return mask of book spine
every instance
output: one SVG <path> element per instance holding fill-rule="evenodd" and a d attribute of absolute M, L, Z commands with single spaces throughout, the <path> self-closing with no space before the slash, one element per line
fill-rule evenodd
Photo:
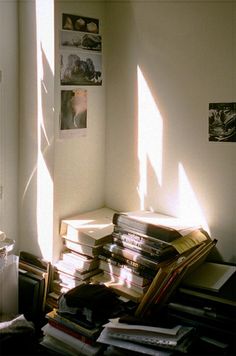
<path fill-rule="evenodd" d="M 105 259 L 109 258 L 115 261 L 115 262 L 120 263 L 123 267 L 124 265 L 131 268 L 134 272 L 143 277 L 148 278 L 152 278 L 154 277 L 156 273 L 156 269 L 151 269 L 148 267 L 144 266 L 141 264 L 134 261 L 128 259 L 120 255 L 107 251 L 105 251 L 104 249 L 103 254 L 99 255 L 100 259 Z"/>
<path fill-rule="evenodd" d="M 131 265 L 131 266 L 121 262 L 122 261 L 117 260 L 114 258 L 110 258 L 107 256 L 103 255 L 99 255 L 101 260 L 107 262 L 105 263 L 110 264 L 116 266 L 120 268 L 128 271 L 134 275 L 139 276 L 143 278 L 149 279 L 149 280 L 153 278 L 148 272 L 151 270 L 147 269 L 146 273 L 142 274 L 142 271 L 139 271 L 138 269 Z M 101 261 L 100 261 L 100 265 L 101 265 Z"/>
<path fill-rule="evenodd" d="M 155 261 L 157 261 L 161 260 L 167 256 L 170 255 L 177 254 L 176 250 L 174 249 L 162 250 L 151 247 L 151 246 L 140 243 L 138 244 L 134 241 L 131 240 L 133 239 L 128 239 L 124 236 L 120 236 L 122 237 L 114 237 L 113 239 L 114 243 L 118 244 L 120 246 L 134 250 L 134 251 Z"/>
<path fill-rule="evenodd" d="M 114 227 L 113 236 L 120 237 L 125 236 L 133 241 L 134 241 L 138 244 L 136 245 L 142 244 L 146 244 L 157 249 L 162 249 L 172 245 L 170 245 L 170 243 L 152 237 L 144 234 L 138 233 L 138 232 L 131 229 L 124 229 L 116 225 Z"/>
<path fill-rule="evenodd" d="M 138 253 L 131 250 L 130 249 L 121 247 L 114 243 L 110 245 L 108 244 L 104 245 L 104 249 L 122 256 L 125 258 L 126 258 L 135 262 L 137 262 L 142 265 L 155 270 L 158 268 L 157 265 L 157 261 L 154 261 L 148 258 L 143 256 Z"/>
<path fill-rule="evenodd" d="M 153 237 L 156 237 L 161 240 L 168 242 L 170 242 L 181 236 L 181 234 L 176 230 L 172 228 L 163 226 L 161 225 L 156 225 L 142 221 L 138 220 L 127 215 L 122 213 L 115 213 L 113 216 L 113 224 L 114 224 L 121 227 L 125 229 L 127 228 L 131 228 L 137 231 Z"/>
<path fill-rule="evenodd" d="M 142 277 L 137 275 L 138 274 L 133 274 L 131 270 L 125 266 L 121 267 L 117 265 L 115 265 L 106 261 L 102 261 L 101 259 L 100 264 L 100 269 L 101 269 L 105 271 L 115 275 L 120 278 L 134 283 L 140 286 L 144 286 L 145 284 L 149 283 L 150 280 L 148 280 Z"/>
<path fill-rule="evenodd" d="M 69 335 L 70 335 L 83 342 L 89 345 L 95 345 L 96 343 L 96 341 L 85 336 L 77 332 L 54 320 L 50 319 L 48 321 L 49 324 L 57 329 L 62 331 Z"/>

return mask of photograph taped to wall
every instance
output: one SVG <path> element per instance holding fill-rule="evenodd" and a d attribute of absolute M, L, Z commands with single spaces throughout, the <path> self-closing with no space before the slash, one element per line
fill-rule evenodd
<path fill-rule="evenodd" d="M 73 90 L 61 90 L 61 104 L 60 127 L 60 136 L 62 137 L 80 135 L 85 135 L 87 126 L 87 90 L 82 89 L 78 88 Z"/>
<path fill-rule="evenodd" d="M 209 137 L 209 141 L 222 142 L 236 142 L 236 103 L 209 103 L 209 114 L 208 119 L 209 125 L 208 129 Z"/>
<path fill-rule="evenodd" d="M 61 85 L 102 85 L 102 58 L 101 54 L 97 53 L 87 52 L 76 50 L 78 51 L 61 51 Z"/>
<path fill-rule="evenodd" d="M 66 14 L 62 14 L 62 28 L 66 30 L 78 31 L 92 33 L 99 33 L 99 20 L 97 19 L 82 16 L 76 15 Z"/>
<path fill-rule="evenodd" d="M 101 36 L 96 34 L 81 33 L 77 31 L 68 31 L 62 30 L 60 35 L 60 43 L 62 48 L 74 48 L 86 50 L 96 51 L 101 52 L 102 46 L 101 40 Z"/>

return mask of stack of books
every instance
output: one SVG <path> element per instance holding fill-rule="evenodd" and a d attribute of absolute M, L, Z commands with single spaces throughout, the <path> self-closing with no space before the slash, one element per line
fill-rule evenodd
<path fill-rule="evenodd" d="M 169 216 L 148 211 L 138 211 L 136 212 L 120 213 L 116 212 L 113 216 L 114 231 L 112 232 L 113 241 L 104 245 L 102 253 L 99 255 L 100 259 L 100 268 L 103 272 L 102 275 L 98 275 L 92 278 L 92 282 L 103 280 L 105 284 L 110 286 L 120 294 L 138 303 L 142 301 L 150 289 L 153 289 L 153 281 L 160 269 L 173 264 L 185 253 L 196 248 L 210 238 L 198 227 L 194 227 L 184 224 L 178 219 Z"/>
<path fill-rule="evenodd" d="M 96 355 L 105 347 L 96 341 L 99 336 L 104 324 L 108 322 L 109 318 L 112 318 L 123 312 L 123 303 L 111 289 L 103 285 L 83 284 L 68 291 L 60 297 L 58 309 L 54 309 L 46 314 L 48 322 L 42 329 L 44 335 L 41 344 L 48 349 L 54 350 L 63 355 Z"/>
<path fill-rule="evenodd" d="M 236 331 L 236 266 L 229 264 L 210 262 L 203 263 L 194 271 L 182 280 L 174 295 L 167 305 L 167 312 L 166 319 L 173 323 L 181 322 L 188 326 L 193 326 L 198 329 L 199 340 L 198 342 L 199 354 L 204 350 L 209 350 L 211 354 L 233 354 L 235 349 Z"/>
<path fill-rule="evenodd" d="M 52 284 L 52 291 L 49 296 L 48 300 L 52 307 L 57 307 L 57 301 L 61 293 L 67 292 L 69 290 L 84 283 L 89 283 L 91 277 L 100 272 L 99 265 L 99 259 L 98 257 L 102 250 L 104 244 L 112 240 L 112 235 L 113 227 L 112 218 L 115 212 L 114 210 L 105 207 L 96 210 L 70 217 L 61 221 L 60 234 L 63 240 L 63 249 L 59 260 L 54 265 L 54 278 Z"/>
<path fill-rule="evenodd" d="M 51 263 L 48 261 L 35 255 L 25 251 L 20 251 L 19 258 L 19 312 L 25 315 L 28 320 L 32 320 L 37 324 L 43 320 L 44 316 L 45 309 L 47 296 L 49 292 L 49 288 L 51 275 L 52 272 L 51 267 Z"/>
<path fill-rule="evenodd" d="M 101 345 L 96 342 L 97 338 L 102 330 L 98 327 L 88 327 L 79 323 L 77 319 L 73 320 L 73 316 L 69 317 L 60 315 L 58 311 L 55 309 L 45 314 L 48 321 L 46 325 L 43 326 L 42 330 L 44 335 L 40 344 L 45 348 L 54 352 L 65 355 L 84 355 L 88 356 L 97 355 L 101 350 Z"/>

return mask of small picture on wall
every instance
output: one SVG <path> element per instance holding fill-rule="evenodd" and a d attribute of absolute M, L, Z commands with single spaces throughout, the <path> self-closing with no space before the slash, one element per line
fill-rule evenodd
<path fill-rule="evenodd" d="M 80 51 L 61 51 L 61 85 L 102 85 L 102 65 L 101 54 L 89 52 Z"/>
<path fill-rule="evenodd" d="M 209 115 L 208 119 L 209 125 L 208 129 L 209 137 L 209 141 L 224 142 L 236 142 L 236 103 L 209 103 Z"/>
<path fill-rule="evenodd" d="M 87 90 L 81 89 L 80 88 L 73 90 L 61 90 L 61 111 L 60 130 L 78 130 L 87 128 Z"/>
<path fill-rule="evenodd" d="M 99 20 L 97 19 L 82 16 L 76 15 L 66 14 L 62 14 L 62 29 L 67 30 L 78 31 L 92 33 L 96 34 L 99 33 Z"/>
<path fill-rule="evenodd" d="M 81 32 L 71 31 L 66 31 L 62 30 L 61 33 L 61 47 L 68 48 L 74 48 L 88 50 L 101 52 L 102 46 L 101 40 L 101 36 L 96 34 L 80 33 Z"/>

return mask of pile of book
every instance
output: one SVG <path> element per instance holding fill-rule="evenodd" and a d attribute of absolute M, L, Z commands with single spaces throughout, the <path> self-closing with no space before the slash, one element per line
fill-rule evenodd
<path fill-rule="evenodd" d="M 98 257 L 102 250 L 104 244 L 112 240 L 111 234 L 113 230 L 113 226 L 112 219 L 114 212 L 112 209 L 106 208 L 102 208 L 93 211 L 81 214 L 62 220 L 60 228 L 60 234 L 63 240 L 63 249 L 59 260 L 54 265 L 54 278 L 52 284 L 52 290 L 48 298 L 48 303 L 53 307 L 57 307 L 58 299 L 61 293 L 66 292 L 71 289 L 84 283 L 88 283 L 93 275 L 100 273 Z"/>
<path fill-rule="evenodd" d="M 235 353 L 236 343 L 236 266 L 229 264 L 210 262 L 204 262 L 194 271 L 182 280 L 174 295 L 168 302 L 167 307 L 166 320 L 172 323 L 182 323 L 187 326 L 192 326 L 197 329 L 199 337 L 196 350 L 200 354 L 206 353 L 230 355 Z"/>
<path fill-rule="evenodd" d="M 96 341 L 103 327 L 103 324 L 107 322 L 110 317 L 115 317 L 123 311 L 123 304 L 112 290 L 103 285 L 82 284 L 61 295 L 59 302 L 59 307 L 47 313 L 48 322 L 42 329 L 44 335 L 40 345 L 64 355 L 97 355 L 104 346 Z"/>
<path fill-rule="evenodd" d="M 35 326 L 40 326 L 40 322 L 43 320 L 47 296 L 49 289 L 49 283 L 51 276 L 51 263 L 42 258 L 28 252 L 24 251 L 20 251 L 19 258 L 19 312 L 25 315 L 27 319 L 32 321 L 37 325 Z"/>
<path fill-rule="evenodd" d="M 167 295 L 176 281 L 187 267 L 188 262 L 195 266 L 195 252 L 197 261 L 203 259 L 215 244 L 203 230 L 195 227 L 183 225 L 180 220 L 169 216 L 148 211 L 139 211 L 137 212 L 120 213 L 116 212 L 113 217 L 114 230 L 112 234 L 113 241 L 105 244 L 102 252 L 99 256 L 102 273 L 92 277 L 92 282 L 102 282 L 114 289 L 117 293 L 130 299 L 140 304 L 137 313 L 139 316 L 144 315 L 149 307 L 155 300 L 161 291 Z M 164 292 L 163 288 L 168 286 L 168 291 Z M 176 274 L 175 279 L 171 274 Z"/>
<path fill-rule="evenodd" d="M 109 345 L 105 354 L 108 355 L 115 355 L 120 350 L 122 355 L 130 353 L 132 355 L 133 351 L 137 355 L 145 354 L 146 355 L 157 355 L 162 356 L 173 355 L 173 351 L 187 353 L 195 338 L 195 329 L 192 327 L 177 325 L 171 328 L 140 325 L 133 325 L 120 322 L 116 320 L 113 320 L 106 324 L 98 339 L 99 342 Z"/>

